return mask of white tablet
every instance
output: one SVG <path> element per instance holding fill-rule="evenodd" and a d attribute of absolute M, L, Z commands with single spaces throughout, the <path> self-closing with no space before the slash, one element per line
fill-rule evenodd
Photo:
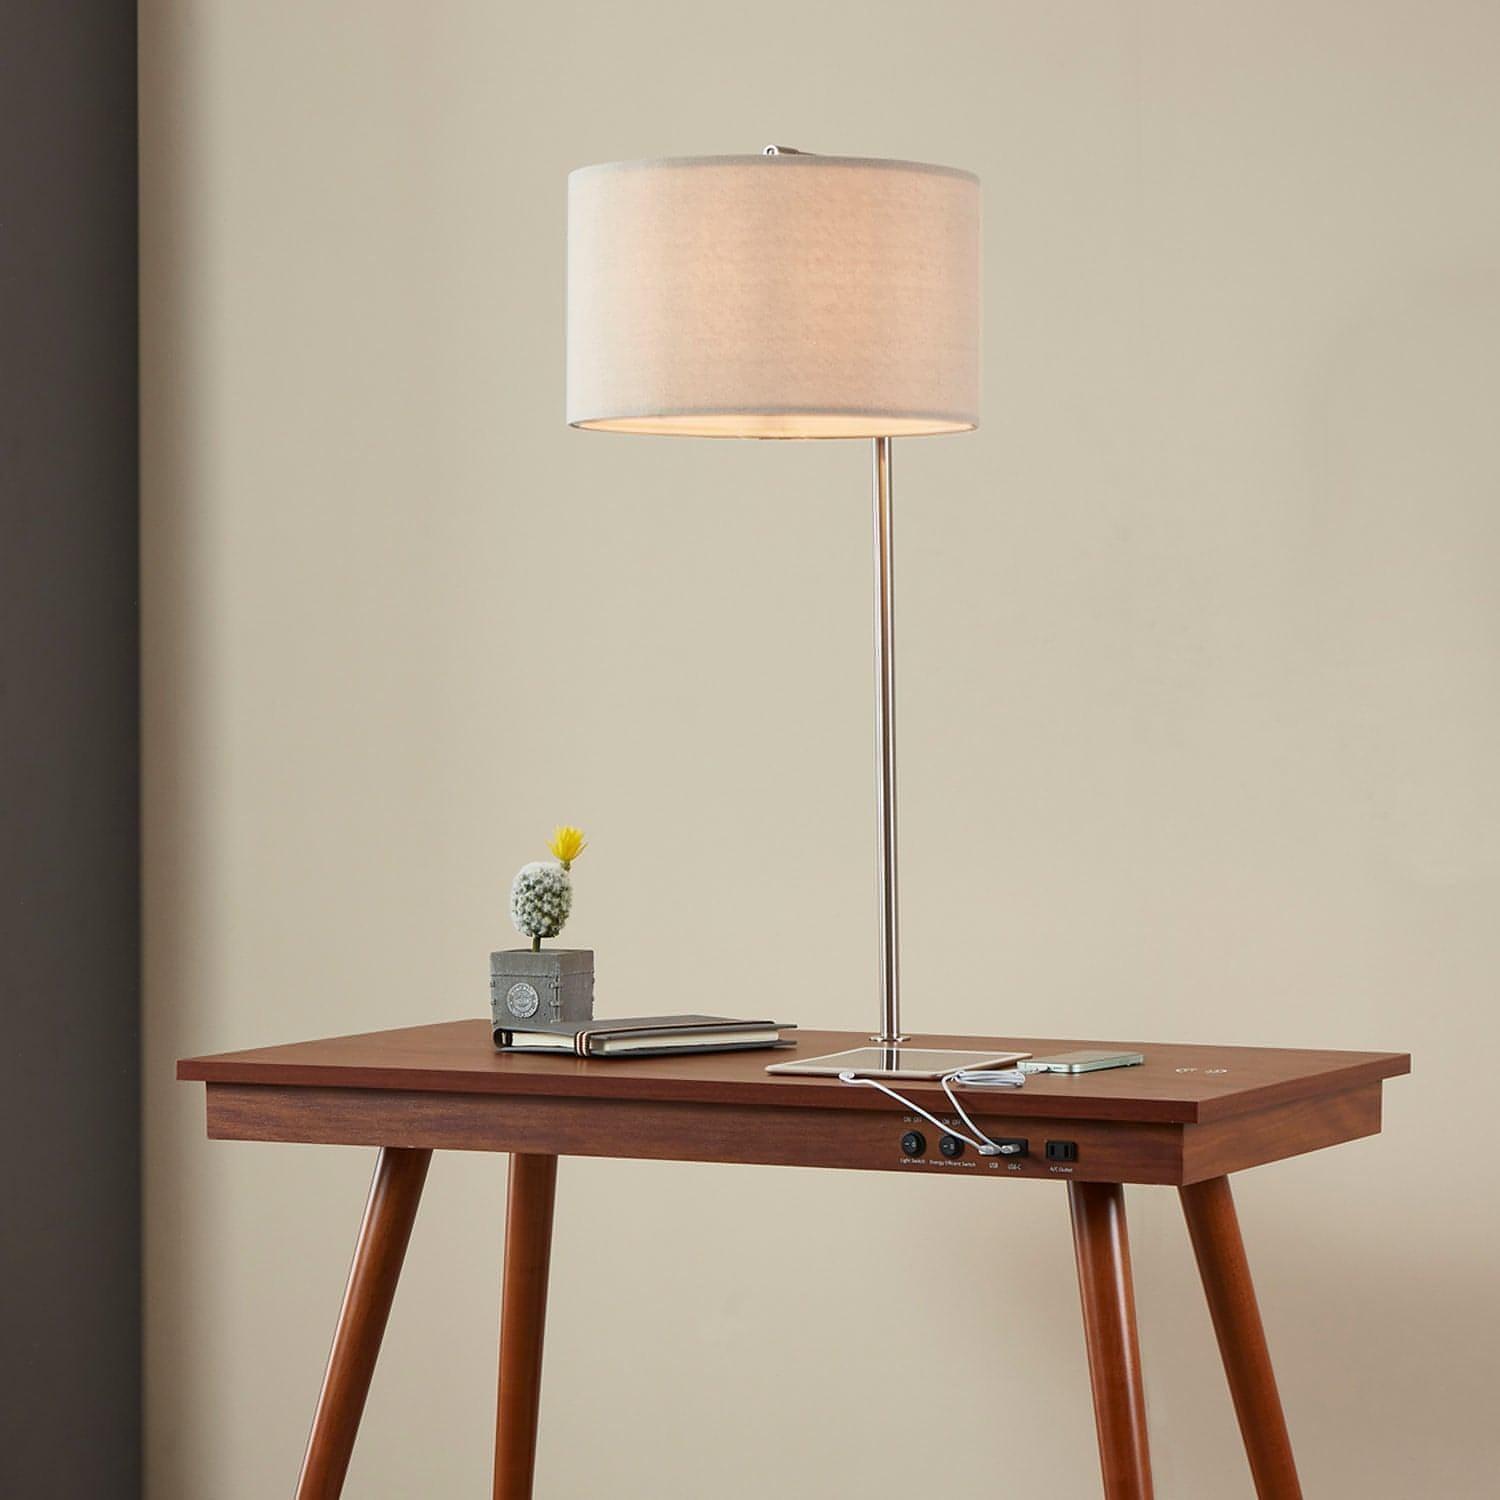
<path fill-rule="evenodd" d="M 837 1076 L 845 1071 L 866 1077 L 921 1079 L 936 1079 L 960 1069 L 985 1069 L 1011 1066 L 1032 1054 L 1024 1052 L 950 1050 L 905 1046 L 883 1046 L 873 1045 L 805 1059 L 788 1060 L 766 1066 L 767 1073 L 818 1076 Z"/>

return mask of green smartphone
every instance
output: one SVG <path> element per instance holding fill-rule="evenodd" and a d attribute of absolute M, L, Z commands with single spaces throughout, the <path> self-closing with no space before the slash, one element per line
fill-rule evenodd
<path fill-rule="evenodd" d="M 1049 1057 L 1034 1057 L 1022 1060 L 1017 1065 L 1021 1071 L 1028 1073 L 1052 1073 L 1075 1074 L 1138 1065 L 1144 1063 L 1144 1055 L 1138 1052 L 1098 1050 L 1079 1050 Z"/>

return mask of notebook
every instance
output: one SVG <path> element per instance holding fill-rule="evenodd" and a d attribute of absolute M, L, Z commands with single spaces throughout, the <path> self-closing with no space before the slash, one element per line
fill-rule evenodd
<path fill-rule="evenodd" d="M 769 1020 L 749 1020 L 693 1014 L 629 1018 L 597 1018 L 584 1023 L 545 1021 L 509 1021 L 493 1026 L 494 1045 L 501 1051 L 548 1053 L 588 1058 L 661 1055 L 793 1046 L 781 1033 L 796 1028 Z"/>

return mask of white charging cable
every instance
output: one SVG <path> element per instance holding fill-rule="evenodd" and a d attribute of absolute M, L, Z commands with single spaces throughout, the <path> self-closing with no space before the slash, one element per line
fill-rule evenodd
<path fill-rule="evenodd" d="M 1000 1144 L 991 1139 L 975 1124 L 954 1093 L 954 1087 L 985 1088 L 1018 1088 L 1024 1086 L 1026 1075 L 1020 1069 L 988 1070 L 958 1069 L 940 1076 L 939 1081 L 954 1110 L 973 1134 L 968 1136 L 941 1121 L 920 1106 L 876 1078 L 860 1076 L 850 1070 L 839 1072 L 840 1082 L 874 1087 L 926 1120 L 943 1133 L 956 1136 L 984 1156 L 1020 1154 L 1019 1144 Z"/>

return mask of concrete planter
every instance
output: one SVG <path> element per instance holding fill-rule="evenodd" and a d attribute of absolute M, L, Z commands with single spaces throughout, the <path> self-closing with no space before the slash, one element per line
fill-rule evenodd
<path fill-rule="evenodd" d="M 493 1025 L 500 1026 L 526 1021 L 585 1022 L 593 1018 L 594 956 L 593 950 L 531 949 L 502 950 L 491 954 L 491 1008 Z"/>

